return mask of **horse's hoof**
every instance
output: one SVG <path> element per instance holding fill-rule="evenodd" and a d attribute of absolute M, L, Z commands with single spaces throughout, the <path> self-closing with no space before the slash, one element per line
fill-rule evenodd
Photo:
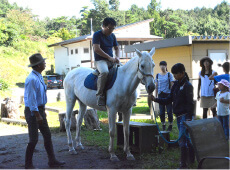
<path fill-rule="evenodd" d="M 82 150 L 84 150 L 85 149 L 83 145 L 79 145 L 75 148 L 78 148 Z"/>
<path fill-rule="evenodd" d="M 77 155 L 77 152 L 75 150 L 71 150 L 68 152 L 72 155 Z"/>
<path fill-rule="evenodd" d="M 110 159 L 112 162 L 116 162 L 120 161 L 117 156 L 111 156 Z"/>
<path fill-rule="evenodd" d="M 127 160 L 131 161 L 135 161 L 135 159 L 133 155 L 128 156 L 127 157 L 126 156 Z"/>

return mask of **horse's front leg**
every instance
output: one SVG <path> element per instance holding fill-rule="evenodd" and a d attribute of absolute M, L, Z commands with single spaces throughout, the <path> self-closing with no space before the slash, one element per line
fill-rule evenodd
<path fill-rule="evenodd" d="M 116 116 L 117 110 L 114 108 L 110 108 L 108 109 L 109 125 L 109 129 L 110 141 L 109 146 L 110 160 L 114 162 L 117 161 L 119 161 L 118 157 L 115 155 L 114 148 L 114 144 L 115 130 L 115 126 Z"/>
<path fill-rule="evenodd" d="M 77 117 L 76 128 L 76 139 L 75 137 L 76 143 L 76 147 L 79 147 L 80 149 L 84 149 L 83 145 L 81 143 L 81 137 L 80 135 L 82 122 L 85 114 L 86 112 L 87 106 L 80 101 L 79 102 L 79 112 Z"/>
<path fill-rule="evenodd" d="M 132 108 L 131 108 L 126 112 L 124 112 L 122 116 L 123 116 L 123 125 L 124 141 L 124 151 L 127 155 L 127 160 L 135 160 L 134 156 L 131 154 L 129 146 L 129 135 L 130 131 L 129 130 L 129 126 L 130 116 L 132 112 Z"/>

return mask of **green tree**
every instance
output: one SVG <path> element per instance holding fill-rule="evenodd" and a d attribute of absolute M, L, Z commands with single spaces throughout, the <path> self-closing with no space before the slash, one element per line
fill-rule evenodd
<path fill-rule="evenodd" d="M 165 30 L 166 38 L 173 38 L 183 36 L 187 33 L 187 27 L 183 22 L 181 18 L 174 14 L 168 16 L 166 16 L 167 20 L 164 25 L 163 29 Z"/>
<path fill-rule="evenodd" d="M 0 18 L 0 45 L 7 46 L 11 45 L 16 41 L 19 39 L 19 32 L 18 27 L 17 25 L 13 23 L 7 22 L 7 20 L 2 18 L 1 20 Z"/>
<path fill-rule="evenodd" d="M 154 20 L 154 21 L 150 23 L 150 32 L 151 34 L 160 36 L 164 37 L 165 33 L 164 35 L 164 30 L 163 28 L 165 24 L 165 20 L 163 16 L 162 18 L 160 15 L 160 3 L 157 3 L 156 0 L 151 0 L 151 1 L 147 8 L 148 15 L 147 15 L 146 19 L 151 18 L 155 19 Z"/>
<path fill-rule="evenodd" d="M 75 35 L 71 35 L 69 31 L 65 28 L 61 28 L 59 31 L 55 32 L 52 36 L 62 38 L 63 40 L 67 40 L 75 37 Z"/>
<path fill-rule="evenodd" d="M 33 30 L 34 30 L 33 34 L 34 36 L 38 36 L 43 38 L 47 38 L 48 37 L 48 33 L 46 31 L 46 23 L 43 21 L 37 20 L 33 26 Z"/>
<path fill-rule="evenodd" d="M 90 12 L 88 9 L 88 6 L 83 6 L 85 7 L 82 7 L 81 11 L 80 9 L 81 18 L 78 23 L 78 27 L 77 27 L 80 31 L 79 30 L 79 35 L 85 35 L 90 33 L 90 27 L 91 29 L 90 24 L 89 18 L 90 20 L 89 16 Z"/>
<path fill-rule="evenodd" d="M 119 0 L 109 0 L 110 10 L 114 11 L 118 11 L 119 9 L 120 4 Z"/>
<path fill-rule="evenodd" d="M 80 35 L 83 35 L 90 34 L 91 24 L 91 17 L 92 19 L 93 31 L 97 31 L 101 29 L 102 23 L 105 17 L 111 17 L 115 19 L 117 23 L 117 27 L 118 26 L 126 24 L 125 19 L 125 11 L 120 11 L 119 8 L 119 0 L 113 0 L 109 1 L 109 3 L 105 0 L 91 0 L 91 1 L 94 5 L 95 9 L 88 10 L 88 7 L 83 7 L 81 11 L 81 16 L 82 18 L 80 20 L 78 29 L 80 29 Z"/>
<path fill-rule="evenodd" d="M 76 18 L 74 17 L 68 18 L 70 17 L 63 16 L 62 17 L 58 17 L 53 19 L 47 18 L 49 17 L 45 18 L 46 28 L 47 33 L 48 31 L 48 35 L 51 35 L 56 32 L 62 29 L 63 28 L 67 29 L 70 33 L 72 37 L 73 34 L 76 34 Z"/>
<path fill-rule="evenodd" d="M 14 9 L 18 9 L 18 10 L 23 8 L 19 8 L 15 2 L 12 6 L 8 1 L 9 0 L 0 0 L 0 17 L 6 17 L 6 13 L 10 10 Z"/>
<path fill-rule="evenodd" d="M 144 15 L 145 17 L 147 13 L 144 8 L 139 8 L 137 5 L 133 4 L 130 9 L 126 11 L 125 16 L 126 14 L 125 19 L 126 24 L 137 22 L 145 19 Z"/>
<path fill-rule="evenodd" d="M 33 26 L 35 25 L 35 21 L 33 20 L 33 16 L 30 10 L 22 10 L 24 11 L 18 10 L 13 10 L 15 9 L 8 11 L 6 15 L 7 20 L 12 23 L 18 25 L 19 29 L 20 32 L 18 33 L 26 35 L 32 34 L 34 33 Z"/>

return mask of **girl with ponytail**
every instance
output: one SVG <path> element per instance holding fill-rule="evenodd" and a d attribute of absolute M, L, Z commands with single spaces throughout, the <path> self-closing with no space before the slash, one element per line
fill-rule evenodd
<path fill-rule="evenodd" d="M 173 86 L 172 87 L 170 95 L 166 98 L 156 98 L 152 95 L 149 95 L 149 99 L 160 104 L 167 104 L 171 102 L 173 102 L 173 111 L 175 115 L 177 118 L 177 124 L 179 131 L 179 137 L 186 129 L 183 123 L 185 121 L 191 121 L 192 119 L 194 107 L 193 96 L 193 87 L 189 80 L 188 74 L 186 73 L 184 65 L 180 63 L 177 63 L 172 67 L 171 71 L 173 74 L 176 81 L 175 81 Z M 180 138 L 179 143 L 180 148 L 181 152 L 180 167 L 180 169 L 188 169 L 186 161 L 187 159 L 187 155 L 188 155 L 191 162 L 195 162 L 195 157 L 193 147 L 190 141 L 185 137 L 188 135 L 186 131 L 186 136 L 184 135 Z M 187 149 L 189 153 L 187 154 Z"/>

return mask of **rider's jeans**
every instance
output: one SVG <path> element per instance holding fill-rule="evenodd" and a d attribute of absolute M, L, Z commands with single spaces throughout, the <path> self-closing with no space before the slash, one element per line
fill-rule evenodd
<path fill-rule="evenodd" d="M 97 91 L 96 95 L 98 96 L 99 95 L 104 95 L 103 92 L 104 92 L 104 88 L 106 83 L 108 74 L 109 74 L 109 70 L 108 67 L 112 65 L 111 64 L 109 61 L 103 60 L 98 60 L 100 61 L 95 61 L 95 65 L 99 72 L 100 73 L 98 77 L 97 86 Z"/>

